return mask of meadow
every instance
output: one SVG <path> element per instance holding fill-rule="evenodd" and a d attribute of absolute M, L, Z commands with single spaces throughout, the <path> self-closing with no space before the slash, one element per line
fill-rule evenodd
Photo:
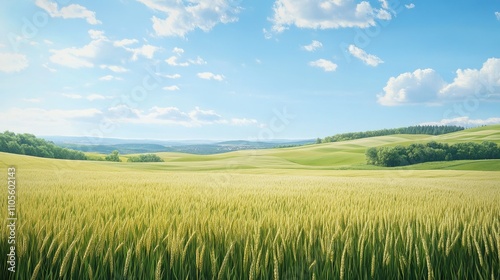
<path fill-rule="evenodd" d="M 356 155 L 367 146 L 414 141 L 417 135 L 365 139 L 295 148 L 240 152 L 209 156 L 161 154 L 164 163 L 125 163 L 55 160 L 0 153 L 1 181 L 7 182 L 7 166 L 16 166 L 17 174 L 17 269 L 15 273 L 8 272 L 6 260 L 0 263 L 1 279 L 500 279 L 500 170 L 498 160 L 434 163 L 402 168 L 382 168 L 363 165 Z M 8 252 L 7 229 L 2 225 L 1 251 Z M 6 220 L 7 198 L 0 199 L 1 219 Z"/>

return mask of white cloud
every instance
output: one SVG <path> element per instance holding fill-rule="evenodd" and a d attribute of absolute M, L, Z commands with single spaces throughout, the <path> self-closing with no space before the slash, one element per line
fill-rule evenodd
<path fill-rule="evenodd" d="M 0 119 L 8 119 L 9 121 L 2 124 L 1 123 L 2 129 L 7 129 L 12 131 L 25 132 L 44 135 L 59 135 L 63 134 L 68 135 L 76 135 L 80 134 L 87 124 L 89 128 L 95 125 L 96 121 L 102 116 L 102 112 L 99 110 L 94 108 L 71 110 L 66 110 L 52 109 L 52 110 L 37 108 L 12 108 L 5 111 L 0 111 Z"/>
<path fill-rule="evenodd" d="M 196 108 L 189 113 L 190 118 L 196 122 L 205 124 L 218 123 L 225 122 L 222 117 L 222 116 L 218 114 L 213 110 L 203 110 L 198 107 L 194 107 Z"/>
<path fill-rule="evenodd" d="M 496 15 L 497 20 L 500 20 L 500 12 L 495 12 L 495 17 Z"/>
<path fill-rule="evenodd" d="M 99 66 L 101 67 L 99 68 L 103 69 L 107 69 L 112 71 L 116 73 L 121 73 L 128 72 L 129 70 L 123 67 L 115 65 L 103 65 L 105 64 Z"/>
<path fill-rule="evenodd" d="M 378 57 L 374 55 L 368 54 L 363 50 L 359 48 L 354 45 L 350 45 L 348 48 L 350 54 L 364 62 L 367 65 L 375 67 L 384 62 L 383 60 Z"/>
<path fill-rule="evenodd" d="M 435 122 L 428 122 L 420 124 L 421 125 L 453 125 L 466 127 L 470 127 L 487 125 L 500 124 L 500 117 L 496 117 L 485 119 L 471 119 L 467 116 L 463 116 L 465 117 L 460 117 L 448 119 L 443 119 L 439 121 Z"/>
<path fill-rule="evenodd" d="M 173 86 L 169 86 L 163 87 L 163 90 L 170 91 L 176 91 L 181 89 L 177 86 L 175 85 L 171 85 Z"/>
<path fill-rule="evenodd" d="M 80 48 L 72 47 L 59 50 L 55 50 L 51 49 L 50 52 L 54 54 L 49 57 L 51 62 L 64 66 L 72 68 L 81 68 L 83 67 L 90 68 L 94 67 L 94 65 L 91 60 L 91 59 L 96 57 L 103 43 L 107 41 L 103 31 L 89 30 L 89 34 L 92 39 L 90 43 Z"/>
<path fill-rule="evenodd" d="M 177 62 L 178 58 L 178 56 L 172 56 L 165 60 L 165 61 L 168 65 L 175 66 L 180 66 L 184 67 L 189 66 L 189 62 L 183 62 L 181 63 Z"/>
<path fill-rule="evenodd" d="M 409 3 L 411 4 L 407 4 L 404 6 L 408 9 L 412 9 L 415 8 L 415 4 L 413 3 Z"/>
<path fill-rule="evenodd" d="M 385 94 L 378 96 L 378 102 L 383 105 L 387 106 L 391 106 L 404 104 L 427 103 L 431 103 L 436 102 L 436 94 L 445 84 L 444 80 L 432 69 L 418 69 L 412 73 L 408 72 L 401 74 L 397 77 L 391 77 L 384 88 Z"/>
<path fill-rule="evenodd" d="M 238 126 L 259 125 L 257 121 L 253 119 L 243 118 L 237 118 L 227 119 L 222 116 L 213 110 L 207 110 L 196 107 L 190 111 L 184 111 L 176 107 L 161 107 L 155 106 L 146 111 L 139 110 L 130 108 L 124 105 L 120 105 L 108 109 L 108 113 L 106 117 L 113 121 L 124 123 L 141 124 L 174 125 L 180 125 L 190 127 L 205 125 L 221 124 Z"/>
<path fill-rule="evenodd" d="M 19 72 L 23 70 L 28 67 L 29 64 L 26 55 L 15 53 L 0 53 L 0 71 L 3 72 L 10 73 L 15 72 Z"/>
<path fill-rule="evenodd" d="M 58 3 L 47 0 L 36 0 L 35 3 L 36 5 L 44 10 L 52 17 L 60 17 L 66 19 L 70 19 L 79 18 L 84 19 L 90 24 L 94 25 L 102 23 L 98 20 L 96 18 L 95 12 L 88 10 L 87 8 L 77 4 L 72 4 L 67 6 L 60 9 L 58 7 Z"/>
<path fill-rule="evenodd" d="M 102 95 L 96 94 L 91 94 L 87 96 L 86 99 L 90 101 L 99 100 L 103 100 L 108 99 L 108 98 Z"/>
<path fill-rule="evenodd" d="M 273 7 L 274 15 L 272 19 L 273 25 L 272 30 L 275 32 L 281 32 L 293 25 L 300 28 L 321 29 L 344 28 L 354 27 L 365 28 L 376 25 L 376 20 L 387 20 L 391 19 L 391 15 L 385 10 L 389 8 L 386 1 L 382 1 L 382 8 L 373 8 L 369 2 L 364 1 L 357 3 L 351 0 L 333 0 L 321 1 L 299 0 L 276 0 Z"/>
<path fill-rule="evenodd" d="M 177 79 L 181 78 L 181 75 L 179 74 L 173 74 L 169 75 L 159 75 L 164 77 L 166 78 L 173 79 Z"/>
<path fill-rule="evenodd" d="M 101 77 L 98 79 L 101 81 L 121 80 L 123 80 L 122 78 L 113 76 L 114 75 L 106 75 Z"/>
<path fill-rule="evenodd" d="M 237 15 L 241 8 L 236 5 L 237 1 L 229 0 L 219 0 L 215 1 L 207 0 L 193 0 L 186 3 L 183 1 L 165 1 L 143 0 L 137 0 L 151 9 L 166 14 L 164 19 L 153 16 L 151 19 L 153 23 L 153 28 L 158 36 L 178 36 L 183 37 L 189 32 L 200 29 L 206 32 L 210 31 L 214 26 L 221 23 L 224 24 L 234 22 L 238 20 Z"/>
<path fill-rule="evenodd" d="M 331 72 L 336 70 L 338 65 L 334 63 L 331 61 L 324 59 L 317 59 L 319 60 L 309 62 L 311 63 L 308 64 L 313 67 L 317 67 L 322 69 L 326 72 Z"/>
<path fill-rule="evenodd" d="M 133 53 L 132 58 L 130 58 L 134 61 L 137 60 L 139 56 L 142 56 L 151 59 L 153 58 L 155 53 L 161 49 L 161 48 L 152 45 L 146 44 L 138 48 L 130 48 L 124 47 L 125 49 L 126 50 Z"/>
<path fill-rule="evenodd" d="M 52 45 L 55 44 L 51 41 L 47 39 L 44 39 L 43 42 L 47 45 Z"/>
<path fill-rule="evenodd" d="M 453 82 L 449 83 L 445 82 L 438 73 L 431 69 L 418 69 L 412 73 L 404 73 L 396 77 L 391 77 L 384 88 L 384 94 L 378 95 L 378 100 L 380 104 L 389 106 L 393 105 L 412 104 L 420 103 L 427 104 L 433 104 L 456 100 L 470 96 L 474 96 L 479 99 L 495 97 L 499 95 L 500 89 L 500 58 L 489 58 L 480 69 L 458 69 Z"/>
<path fill-rule="evenodd" d="M 316 40 L 313 40 L 311 44 L 303 46 L 302 48 L 307 51 L 311 52 L 323 47 L 322 43 Z"/>
<path fill-rule="evenodd" d="M 483 65 L 481 69 L 464 69 L 466 70 L 458 69 L 456 72 L 456 76 L 452 82 L 444 87 L 439 91 L 439 95 L 444 98 L 458 98 L 474 94 L 484 96 L 500 92 L 500 58 L 489 58 Z"/>
<path fill-rule="evenodd" d="M 171 51 L 176 55 L 171 56 L 164 61 L 169 65 L 174 66 L 180 66 L 185 67 L 191 65 L 202 65 L 207 64 L 207 62 L 199 56 L 195 59 L 189 59 L 186 61 L 182 62 L 178 62 L 179 58 L 181 57 L 184 52 L 184 50 L 180 48 L 176 47 Z"/>
<path fill-rule="evenodd" d="M 57 70 L 50 67 L 49 64 L 50 63 L 45 63 L 43 64 L 42 65 L 42 66 L 51 72 L 57 72 Z"/>
<path fill-rule="evenodd" d="M 192 65 L 204 65 L 208 63 L 200 57 L 199 56 L 195 59 L 189 59 L 188 62 Z"/>
<path fill-rule="evenodd" d="M 175 46 L 173 50 L 172 51 L 172 52 L 180 56 L 181 55 L 184 53 L 184 49 L 176 47 Z"/>
<path fill-rule="evenodd" d="M 202 79 L 211 80 L 215 80 L 220 81 L 224 80 L 225 77 L 223 75 L 211 73 L 212 72 L 200 72 L 202 73 L 198 73 L 197 76 Z"/>
<path fill-rule="evenodd" d="M 125 47 L 129 45 L 134 44 L 138 42 L 138 40 L 134 39 L 122 39 L 124 40 L 114 41 L 113 44 L 114 46 L 119 47 Z"/>

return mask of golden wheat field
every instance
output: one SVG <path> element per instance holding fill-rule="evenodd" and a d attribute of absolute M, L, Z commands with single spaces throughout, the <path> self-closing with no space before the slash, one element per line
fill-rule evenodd
<path fill-rule="evenodd" d="M 9 277 L 19 279 L 401 279 L 500 279 L 500 191 L 498 172 L 458 171 L 373 171 L 270 172 L 264 175 L 253 172 L 199 172 L 143 170 L 139 171 L 93 170 L 83 167 L 58 173 L 33 166 L 18 170 L 17 272 Z M 1 239 L 1 248 L 4 253 L 8 246 L 6 238 Z M 0 209 L 6 209 L 6 199 L 0 201 Z M 8 270 L 3 260 L 1 272 Z"/>

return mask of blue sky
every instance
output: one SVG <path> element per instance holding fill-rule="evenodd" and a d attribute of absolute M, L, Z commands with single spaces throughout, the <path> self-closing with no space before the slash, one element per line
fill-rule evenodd
<path fill-rule="evenodd" d="M 321 137 L 338 133 L 425 124 L 452 124 L 470 126 L 500 123 L 500 1 L 483 1 L 480 6 L 474 1 L 416 1 L 284 0 L 267 1 L 195 0 L 187 1 L 123 0 L 117 1 L 21 0 L 3 2 L 0 15 L 0 90 L 2 97 L 0 104 L 0 129 L 39 135 L 54 135 L 170 139 L 299 139 Z"/>

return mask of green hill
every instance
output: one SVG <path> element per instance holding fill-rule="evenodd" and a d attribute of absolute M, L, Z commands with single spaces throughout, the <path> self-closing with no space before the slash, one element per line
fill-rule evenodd
<path fill-rule="evenodd" d="M 298 172 L 302 170 L 306 171 L 351 170 L 382 170 L 391 169 L 414 170 L 432 170 L 436 169 L 451 170 L 471 170 L 500 171 L 500 160 L 462 161 L 439 162 L 427 163 L 395 168 L 386 168 L 366 165 L 365 150 L 370 147 L 404 145 L 409 145 L 413 143 L 425 143 L 432 141 L 447 143 L 492 141 L 500 145 L 500 125 L 495 125 L 470 129 L 448 134 L 436 136 L 422 135 L 395 135 L 366 138 L 354 140 L 286 148 L 238 151 L 220 154 L 206 155 L 198 155 L 166 152 L 157 154 L 166 162 L 158 163 L 131 163 L 91 162 L 58 160 L 37 158 L 10 154 L 1 154 L 1 161 L 7 164 L 31 165 L 56 170 L 63 170 L 69 166 L 84 170 L 104 169 L 108 170 L 159 170 L 198 171 L 214 171 L 221 172 L 229 170 L 241 172 L 261 173 L 270 172 Z M 128 156 L 123 156 L 124 162 Z"/>

